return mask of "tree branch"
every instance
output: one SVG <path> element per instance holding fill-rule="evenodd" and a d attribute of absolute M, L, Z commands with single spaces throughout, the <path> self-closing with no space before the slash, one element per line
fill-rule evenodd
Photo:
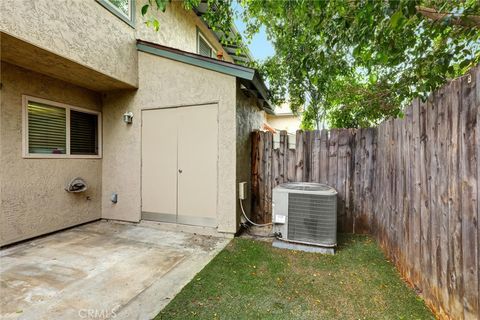
<path fill-rule="evenodd" d="M 451 24 L 465 27 L 474 28 L 480 28 L 480 16 L 476 15 L 455 16 L 454 14 L 450 13 L 440 12 L 435 9 L 422 6 L 416 6 L 417 12 L 429 19 L 435 21 L 439 21 L 445 19 L 449 19 Z"/>

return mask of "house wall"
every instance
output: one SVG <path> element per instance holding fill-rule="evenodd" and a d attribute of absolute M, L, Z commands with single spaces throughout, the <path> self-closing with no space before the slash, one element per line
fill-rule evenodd
<path fill-rule="evenodd" d="M 56 1 L 46 0 L 25 1 L 9 0 L 1 0 L 0 5 L 0 30 L 8 34 L 46 50 L 133 86 L 138 87 L 138 68 L 136 44 L 137 38 L 146 40 L 192 52 L 196 52 L 196 26 L 201 29 L 215 48 L 220 50 L 220 45 L 206 27 L 192 11 L 186 11 L 179 2 L 172 2 L 164 13 L 154 9 L 149 13 L 156 15 L 161 24 L 158 32 L 151 28 L 145 26 L 145 19 L 141 15 L 141 8 L 148 0 L 136 0 L 136 26 L 133 28 L 106 9 L 101 4 L 94 0 L 60 0 Z M 227 56 L 227 61 L 232 60 Z"/>
<path fill-rule="evenodd" d="M 147 53 L 139 52 L 139 70 L 140 76 L 139 89 L 135 92 L 110 92 L 104 96 L 104 158 L 103 179 L 102 188 L 103 192 L 102 207 L 104 218 L 139 222 L 141 214 L 141 109 L 158 108 L 215 102 L 219 105 L 218 190 L 217 203 L 219 232 L 235 233 L 237 229 L 235 216 L 236 146 L 235 142 L 236 128 L 235 102 L 236 90 L 236 78 L 227 75 L 159 57 Z M 127 126 L 122 120 L 122 114 L 128 110 L 134 113 L 133 123 Z M 114 204 L 109 200 L 113 191 L 118 193 L 118 203 Z"/>
<path fill-rule="evenodd" d="M 102 159 L 22 159 L 22 95 L 24 94 L 95 110 L 101 110 L 101 99 L 98 93 L 3 62 L 1 66 L 0 139 L 0 190 L 0 246 L 100 218 L 101 214 L 101 191 Z M 87 193 L 75 194 L 68 193 L 63 189 L 71 179 L 78 176 L 84 178 L 88 184 Z"/>
<path fill-rule="evenodd" d="M 298 129 L 299 131 L 301 123 L 301 119 L 299 116 L 291 115 L 267 115 L 267 121 L 270 126 L 277 130 L 285 130 L 289 133 L 295 133 Z"/>
<path fill-rule="evenodd" d="M 250 216 L 251 210 L 251 132 L 254 130 L 260 130 L 263 125 L 265 117 L 265 112 L 259 107 L 257 99 L 248 96 L 240 89 L 240 85 L 238 82 L 236 97 L 237 102 L 236 107 L 236 117 L 237 127 L 236 131 L 237 135 L 236 144 L 236 176 L 237 198 L 238 200 L 238 183 L 243 181 L 247 182 L 247 199 L 243 201 L 243 206 L 247 215 Z M 237 215 L 237 220 L 242 215 L 239 201 L 237 200 L 236 209 Z"/>
<path fill-rule="evenodd" d="M 137 23 L 136 30 L 136 35 L 137 39 L 148 41 L 179 49 L 184 51 L 197 53 L 197 30 L 202 33 L 216 51 L 222 50 L 222 46 L 212 32 L 206 25 L 192 10 L 188 11 L 183 8 L 182 1 L 173 1 L 168 5 L 167 10 L 163 13 L 160 12 L 155 15 L 160 23 L 160 30 L 157 32 L 153 31 L 151 27 L 146 26 L 144 22 L 151 15 L 147 12 L 147 17 L 142 17 L 141 12 L 141 7 L 145 1 L 137 1 L 136 19 Z M 225 61 L 233 62 L 233 59 L 223 49 Z M 155 12 L 153 9 L 150 13 Z"/>
<path fill-rule="evenodd" d="M 69 59 L 132 85 L 136 86 L 138 82 L 135 30 L 103 7 L 94 0 L 53 1 L 49 0 L 21 1 L 13 0 L 2 0 L 0 9 L 2 13 L 0 23 L 2 31 L 37 46 L 48 50 L 58 55 Z"/>

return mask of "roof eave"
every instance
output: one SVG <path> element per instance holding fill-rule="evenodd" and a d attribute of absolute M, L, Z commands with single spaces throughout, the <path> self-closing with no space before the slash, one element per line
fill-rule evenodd
<path fill-rule="evenodd" d="M 269 114 L 274 114 L 273 106 L 272 105 L 268 97 L 268 90 L 260 76 L 258 72 L 258 71 L 255 70 L 255 72 L 254 76 L 252 80 L 252 83 L 257 90 L 261 98 L 265 103 L 266 105 L 262 108 Z"/>
<path fill-rule="evenodd" d="M 137 49 L 140 51 L 193 65 L 210 70 L 216 71 L 222 73 L 249 80 L 253 79 L 255 73 L 254 69 L 249 68 L 231 63 L 214 59 L 168 47 L 145 41 L 141 40 L 137 40 Z"/>

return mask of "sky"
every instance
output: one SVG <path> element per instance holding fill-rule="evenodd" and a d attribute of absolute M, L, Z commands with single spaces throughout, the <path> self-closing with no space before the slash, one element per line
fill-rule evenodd
<path fill-rule="evenodd" d="M 259 33 L 257 33 L 248 45 L 248 47 L 251 52 L 253 57 L 257 60 L 263 60 L 268 57 L 274 55 L 274 49 L 272 43 L 268 40 L 266 34 L 265 29 L 266 28 L 262 27 Z M 235 20 L 235 24 L 239 32 L 243 35 L 246 28 L 245 24 L 238 16 Z M 241 7 L 238 5 L 234 5 L 234 9 L 241 11 Z"/>

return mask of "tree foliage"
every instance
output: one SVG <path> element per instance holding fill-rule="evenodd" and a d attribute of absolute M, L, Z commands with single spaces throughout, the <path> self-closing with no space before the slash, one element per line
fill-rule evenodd
<path fill-rule="evenodd" d="M 286 1 L 260 0 L 243 0 L 239 3 L 244 9 L 242 14 L 247 26 L 246 38 L 251 39 L 261 26 L 265 26 L 269 39 L 274 43 L 275 55 L 257 65 L 270 87 L 272 101 L 278 104 L 287 99 L 294 113 L 303 112 L 303 128 L 319 127 L 324 120 L 332 127 L 365 127 L 374 125 L 389 117 L 402 116 L 402 109 L 416 97 L 423 98 L 450 79 L 459 76 L 480 61 L 480 2 L 476 0 L 392 0 L 388 1 L 368 0 L 290 0 Z M 208 9 L 204 17 L 211 27 L 225 32 L 224 42 L 234 42 L 240 40 L 231 36 L 229 27 L 234 19 L 231 0 L 205 0 Z M 165 10 L 169 0 L 149 0 L 149 4 Z M 185 8 L 190 9 L 200 5 L 201 0 L 183 0 Z"/>
<path fill-rule="evenodd" d="M 324 118 L 331 127 L 364 127 L 376 124 L 386 118 L 401 115 L 402 109 L 416 97 L 426 97 L 428 93 L 437 88 L 449 79 L 460 75 L 480 61 L 480 3 L 476 0 L 459 1 L 439 0 L 424 1 L 416 0 L 382 1 L 373 0 L 287 1 L 245 0 L 244 4 L 246 8 L 244 17 L 253 27 L 249 29 L 254 32 L 263 24 L 275 48 L 275 55 L 264 62 L 264 72 L 273 90 L 273 100 L 277 102 L 288 99 L 294 112 L 304 107 L 303 126 L 310 129 Z"/>

